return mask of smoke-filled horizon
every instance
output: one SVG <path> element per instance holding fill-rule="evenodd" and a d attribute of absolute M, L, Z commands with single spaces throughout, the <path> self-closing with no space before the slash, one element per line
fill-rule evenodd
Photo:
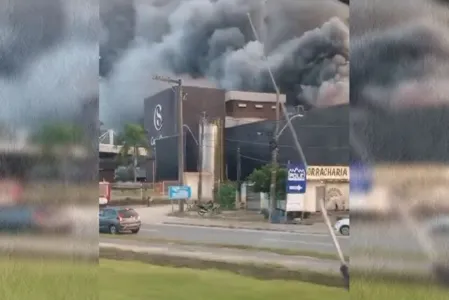
<path fill-rule="evenodd" d="M 346 89 L 344 78 L 348 67 L 336 68 L 347 60 L 347 48 L 348 31 L 345 23 L 349 17 L 348 7 L 335 0 L 310 1 L 304 0 L 291 0 L 267 1 L 267 7 L 262 9 L 262 1 L 248 0 L 164 0 L 38 0 L 30 2 L 0 0 L 0 122 L 30 126 L 57 115 L 62 120 L 73 119 L 81 110 L 82 102 L 100 96 L 101 102 L 100 117 L 105 126 L 119 129 L 124 122 L 137 121 L 142 118 L 143 99 L 167 87 L 168 84 L 152 81 L 153 74 L 181 76 L 187 85 L 263 91 L 273 90 L 265 70 L 268 63 L 273 69 L 283 93 L 298 93 L 305 99 L 316 99 L 321 85 L 321 98 L 337 94 Z M 262 56 L 263 46 L 255 41 L 246 15 L 249 11 L 263 41 L 268 58 L 265 63 Z M 98 69 L 102 77 L 99 82 Z"/>
<path fill-rule="evenodd" d="M 449 58 L 449 9 L 447 1 L 433 0 L 408 0 L 406 6 L 403 2 L 384 0 L 359 0 L 351 3 L 351 70 L 350 74 L 351 90 L 351 104 L 356 106 L 375 107 L 388 111 L 402 107 L 417 106 L 424 106 L 434 103 L 448 103 Z"/>
<path fill-rule="evenodd" d="M 11 127 L 35 128 L 36 125 L 47 121 L 70 120 L 75 121 L 82 112 L 83 104 L 98 97 L 98 31 L 99 27 L 98 9 L 98 1 L 93 0 L 50 0 L 18 1 L 0 0 L 0 125 Z"/>
<path fill-rule="evenodd" d="M 110 1 L 102 0 L 100 4 L 102 27 L 102 38 L 100 46 L 100 73 L 102 77 L 100 85 L 100 118 L 106 127 L 120 127 L 124 122 L 141 120 L 144 99 L 169 86 L 165 83 L 156 82 L 151 78 L 156 74 L 182 77 L 187 85 L 196 85 L 222 88 L 228 90 L 238 90 L 272 92 L 273 86 L 267 73 L 268 66 L 272 69 L 282 93 L 297 96 L 298 100 L 314 106 L 348 102 L 349 50 L 349 31 L 347 23 L 349 16 L 349 7 L 335 0 L 286 0 L 268 1 L 242 0 L 190 0 L 186 1 L 172 0 L 159 1 L 138 0 L 132 1 L 118 0 Z M 253 22 L 263 43 L 256 41 L 246 14 L 251 13 Z"/>

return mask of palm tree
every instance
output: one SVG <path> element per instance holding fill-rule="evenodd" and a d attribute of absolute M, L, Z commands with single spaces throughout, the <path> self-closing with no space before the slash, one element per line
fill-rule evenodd
<path fill-rule="evenodd" d="M 119 158 L 123 159 L 123 158 L 127 159 L 131 151 L 132 155 L 132 160 L 133 168 L 134 182 L 137 182 L 137 173 L 138 157 L 141 156 L 140 149 L 145 149 L 148 155 L 150 150 L 147 133 L 143 126 L 139 124 L 125 124 L 123 132 L 118 135 L 117 141 L 121 148 L 119 152 Z"/>

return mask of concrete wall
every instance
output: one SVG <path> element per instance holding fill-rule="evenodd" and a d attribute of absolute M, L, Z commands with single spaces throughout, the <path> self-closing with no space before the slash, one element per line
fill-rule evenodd
<path fill-rule="evenodd" d="M 320 200 L 317 194 L 316 188 L 324 186 L 325 190 L 325 200 L 327 210 L 331 211 L 336 209 L 336 203 L 338 206 L 338 210 L 345 210 L 349 209 L 349 182 L 344 182 L 338 183 L 330 182 L 308 181 L 307 184 L 307 188 L 305 196 L 305 211 L 314 212 L 321 211 L 319 202 Z"/>

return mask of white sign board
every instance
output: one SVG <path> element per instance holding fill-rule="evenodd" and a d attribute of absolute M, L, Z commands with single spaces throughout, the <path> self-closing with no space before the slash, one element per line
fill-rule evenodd
<path fill-rule="evenodd" d="M 305 198 L 305 194 L 287 194 L 286 209 L 286 211 L 303 211 L 304 207 Z"/>

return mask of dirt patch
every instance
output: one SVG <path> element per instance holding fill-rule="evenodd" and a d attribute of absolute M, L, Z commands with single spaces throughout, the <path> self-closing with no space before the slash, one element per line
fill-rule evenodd
<path fill-rule="evenodd" d="M 74 251 L 70 252 L 56 251 L 47 251 L 36 249 L 0 249 L 0 258 L 11 260 L 22 259 L 45 260 L 60 260 L 74 262 L 79 262 L 98 263 L 98 255 L 88 255 Z"/>
<path fill-rule="evenodd" d="M 293 280 L 313 283 L 322 285 L 338 287 L 344 287 L 344 283 L 341 277 L 337 275 L 320 273 L 311 271 L 293 270 L 287 269 L 281 266 L 273 265 L 265 265 L 243 264 L 211 261 L 198 259 L 146 253 L 141 253 L 110 248 L 100 248 L 100 257 L 103 258 L 118 260 L 134 260 L 155 265 L 206 270 L 207 269 L 216 269 L 228 271 L 233 273 L 265 280 Z"/>
<path fill-rule="evenodd" d="M 202 270 L 215 269 L 227 271 L 238 274 L 264 280 L 287 280 L 300 281 L 335 287 L 344 287 L 344 282 L 341 276 L 334 274 L 328 274 L 304 270 L 293 270 L 277 265 L 264 265 L 244 264 L 220 262 L 190 258 L 136 252 L 110 248 L 100 248 L 100 257 L 103 258 L 117 260 L 138 261 L 154 265 L 196 269 Z M 372 272 L 355 270 L 351 272 L 351 276 L 361 279 L 368 282 L 373 281 L 393 282 L 411 284 L 433 283 L 441 281 L 437 274 L 433 277 L 417 274 L 406 273 Z"/>

